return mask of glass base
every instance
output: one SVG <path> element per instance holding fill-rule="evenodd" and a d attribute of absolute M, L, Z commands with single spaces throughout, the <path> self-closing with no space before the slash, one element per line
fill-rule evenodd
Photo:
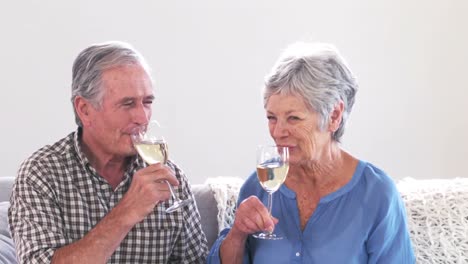
<path fill-rule="evenodd" d="M 189 204 L 192 200 L 190 197 L 189 199 L 183 200 L 178 200 L 174 202 L 172 206 L 171 206 L 164 211 L 167 213 L 171 213 Z"/>
<path fill-rule="evenodd" d="M 252 236 L 258 239 L 271 240 L 280 240 L 284 238 L 279 236 L 278 236 L 272 233 L 255 233 L 257 234 L 253 234 Z"/>

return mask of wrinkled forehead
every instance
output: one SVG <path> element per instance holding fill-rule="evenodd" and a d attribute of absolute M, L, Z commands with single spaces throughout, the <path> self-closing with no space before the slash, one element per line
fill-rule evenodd
<path fill-rule="evenodd" d="M 316 111 L 306 98 L 306 97 L 299 93 L 295 92 L 290 89 L 279 89 L 274 93 L 272 94 L 266 99 L 264 107 L 268 112 L 268 107 L 273 107 L 277 105 L 289 105 L 291 108 L 304 110 L 311 111 L 315 112 Z M 273 102 L 270 101 L 273 97 Z"/>
<path fill-rule="evenodd" d="M 116 97 L 137 97 L 154 96 L 153 83 L 149 75 L 144 68 L 137 64 L 132 65 L 126 65 L 114 67 L 106 70 L 101 74 L 102 87 L 105 98 L 109 96 Z"/>
<path fill-rule="evenodd" d="M 267 101 L 265 105 L 265 110 L 268 112 L 310 112 L 311 110 L 306 101 L 302 96 L 296 94 L 286 93 L 275 93 L 270 96 Z"/>

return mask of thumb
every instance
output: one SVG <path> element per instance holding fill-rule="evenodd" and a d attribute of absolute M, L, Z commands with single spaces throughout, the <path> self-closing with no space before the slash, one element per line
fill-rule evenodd
<path fill-rule="evenodd" d="M 267 231 L 269 232 L 273 232 L 275 227 L 275 226 L 279 221 L 278 219 L 272 216 L 271 217 L 271 221 L 269 221 L 269 223 L 266 228 Z"/>
<path fill-rule="evenodd" d="M 272 219 L 275 226 L 279 221 L 280 220 L 272 216 Z"/>

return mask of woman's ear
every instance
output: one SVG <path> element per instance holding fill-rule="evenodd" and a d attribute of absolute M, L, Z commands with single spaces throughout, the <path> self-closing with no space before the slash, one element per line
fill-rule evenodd
<path fill-rule="evenodd" d="M 332 132 L 336 132 L 338 129 L 342 121 L 342 118 L 344 110 L 344 103 L 341 99 L 334 107 L 331 114 L 330 115 L 329 126 L 329 130 Z"/>
<path fill-rule="evenodd" d="M 84 98 L 80 96 L 76 96 L 74 100 L 74 104 L 75 110 L 84 127 L 86 127 L 90 126 L 91 122 L 91 118 L 90 113 L 92 105 Z"/>

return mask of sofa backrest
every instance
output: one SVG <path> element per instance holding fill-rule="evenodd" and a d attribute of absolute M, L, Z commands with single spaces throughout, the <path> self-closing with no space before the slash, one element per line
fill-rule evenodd
<path fill-rule="evenodd" d="M 0 202 L 5 201 L 9 201 L 9 198 L 11 193 L 11 189 L 14 182 L 15 177 L 9 176 L 0 176 Z"/>

